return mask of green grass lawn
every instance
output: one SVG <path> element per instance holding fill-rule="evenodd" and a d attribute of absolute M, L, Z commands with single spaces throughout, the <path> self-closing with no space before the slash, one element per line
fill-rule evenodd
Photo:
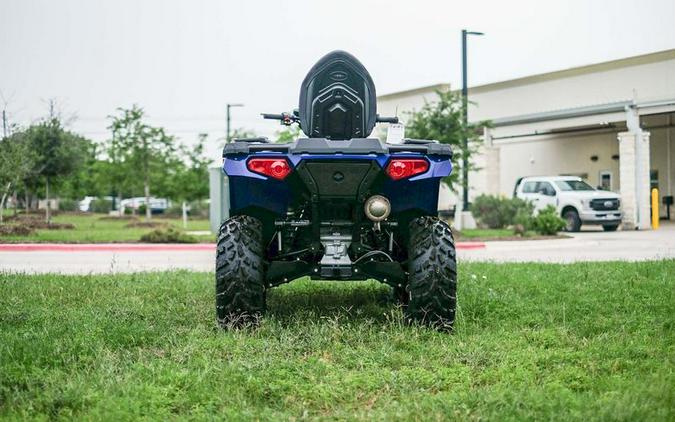
<path fill-rule="evenodd" d="M 498 238 L 507 238 L 514 237 L 513 230 L 509 229 L 466 229 L 458 233 L 457 237 L 462 239 L 469 240 L 478 240 Z"/>
<path fill-rule="evenodd" d="M 458 321 L 454 335 L 402 324 L 401 311 L 387 301 L 387 288 L 375 283 L 300 281 L 269 291 L 269 312 L 259 328 L 226 332 L 215 327 L 212 274 L 183 272 L 92 276 L 28 275 L 0 275 L 0 417 L 13 418 L 116 420 L 147 419 L 294 419 L 429 420 L 452 419 L 533 420 L 673 420 L 675 416 L 675 260 L 648 263 L 536 264 L 460 264 Z"/>
<path fill-rule="evenodd" d="M 54 223 L 72 223 L 76 229 L 54 230 L 41 229 L 28 236 L 0 236 L 0 242 L 46 242 L 69 243 L 95 243 L 118 242 L 138 242 L 142 235 L 154 230 L 150 228 L 130 228 L 124 227 L 132 221 L 126 219 L 114 220 L 102 219 L 103 215 L 99 214 L 81 214 L 61 213 L 52 218 Z M 209 230 L 209 221 L 205 219 L 188 220 L 187 231 L 198 231 Z M 167 223 L 182 229 L 182 220 L 178 218 L 170 218 L 154 217 L 152 221 Z M 201 241 L 215 241 L 215 236 L 209 235 L 196 237 Z M 12 219 L 5 224 L 14 224 Z M 137 221 L 145 221 L 143 217 Z"/>

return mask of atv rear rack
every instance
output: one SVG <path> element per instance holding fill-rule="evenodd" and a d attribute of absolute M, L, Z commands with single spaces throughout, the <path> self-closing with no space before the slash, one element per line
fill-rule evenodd
<path fill-rule="evenodd" d="M 223 150 L 223 157 L 230 156 L 263 152 L 271 152 L 289 154 L 382 154 L 406 152 L 452 157 L 452 151 L 449 145 L 439 143 L 435 141 L 426 141 L 410 139 L 405 139 L 402 144 L 386 144 L 375 138 L 362 138 L 334 141 L 323 138 L 302 138 L 293 143 L 283 144 L 269 143 L 258 138 L 251 139 L 237 139 L 232 143 L 226 144 Z"/>

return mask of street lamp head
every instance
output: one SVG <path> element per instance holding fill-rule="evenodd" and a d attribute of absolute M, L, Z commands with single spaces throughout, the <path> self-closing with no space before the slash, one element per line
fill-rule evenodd
<path fill-rule="evenodd" d="M 481 32 L 471 31 L 467 31 L 467 34 L 472 35 L 476 35 L 481 36 L 485 34 Z"/>
<path fill-rule="evenodd" d="M 243 107 L 244 105 L 245 104 L 237 103 L 232 104 L 228 103 L 227 106 L 230 107 Z"/>

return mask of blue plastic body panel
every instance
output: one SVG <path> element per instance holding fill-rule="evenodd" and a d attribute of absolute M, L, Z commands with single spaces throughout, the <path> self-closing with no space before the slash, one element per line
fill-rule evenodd
<path fill-rule="evenodd" d="M 451 173 L 452 165 L 449 156 L 439 155 L 427 155 L 415 152 L 407 152 L 356 154 L 337 153 L 333 154 L 290 153 L 265 151 L 246 154 L 226 154 L 223 164 L 223 170 L 229 178 L 230 198 L 230 215 L 240 214 L 253 207 L 268 211 L 279 217 L 285 216 L 288 207 L 292 200 L 293 193 L 286 181 L 280 181 L 249 171 L 246 164 L 250 157 L 285 157 L 294 169 L 304 160 L 346 160 L 353 161 L 368 160 L 377 162 L 383 172 L 388 162 L 393 158 L 426 158 L 430 164 L 428 172 L 410 178 L 395 181 L 385 176 L 379 193 L 387 197 L 391 202 L 393 214 L 414 210 L 429 215 L 437 215 L 439 187 L 441 179 Z"/>

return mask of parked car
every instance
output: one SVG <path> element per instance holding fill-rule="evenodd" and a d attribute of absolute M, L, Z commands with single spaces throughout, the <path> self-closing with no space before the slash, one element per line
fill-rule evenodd
<path fill-rule="evenodd" d="M 79 201 L 79 207 L 80 211 L 85 212 L 90 212 L 91 210 L 91 206 L 92 202 L 96 200 L 98 198 L 94 196 L 85 196 L 83 200 Z M 100 198 L 109 201 L 113 201 L 115 199 L 111 196 L 107 196 Z"/>
<path fill-rule="evenodd" d="M 167 208 L 171 205 L 169 199 L 161 198 L 149 197 L 150 205 L 152 214 L 160 214 L 165 212 Z M 145 204 L 145 197 L 135 197 L 121 200 L 121 207 L 126 208 L 138 210 L 141 206 Z"/>
<path fill-rule="evenodd" d="M 605 231 L 615 231 L 621 223 L 622 216 L 620 196 L 612 192 L 595 189 L 579 177 L 569 176 L 549 176 L 545 177 L 525 177 L 518 180 L 514 190 L 514 196 L 534 203 L 536 212 L 550 205 L 554 205 L 566 223 L 566 230 L 572 232 L 578 232 L 582 225 L 601 225 Z"/>

